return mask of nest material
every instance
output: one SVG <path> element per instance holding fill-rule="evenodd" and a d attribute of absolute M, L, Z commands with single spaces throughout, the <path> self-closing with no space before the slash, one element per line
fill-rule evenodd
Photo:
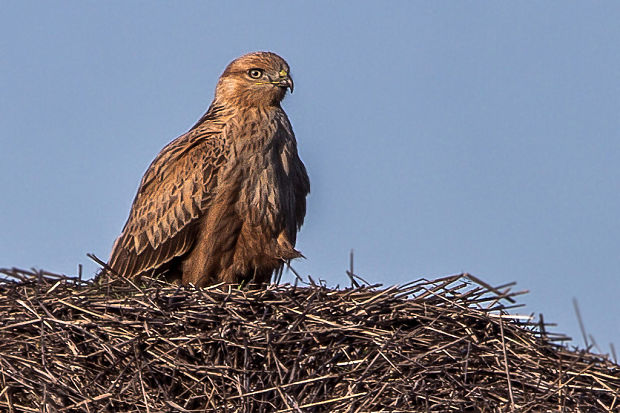
<path fill-rule="evenodd" d="M 0 282 L 0 410 L 18 412 L 93 411 L 302 412 L 468 412 L 620 411 L 620 367 L 606 358 L 586 351 L 570 350 L 555 343 L 563 337 L 548 334 L 543 326 L 507 314 L 504 302 L 518 295 L 506 287 L 493 288 L 465 274 L 429 281 L 422 279 L 400 287 L 366 286 L 336 290 L 312 283 L 308 286 L 272 285 L 265 289 L 248 290 L 222 285 L 205 289 L 175 286 L 148 278 L 138 285 L 121 279 L 103 279 L 93 282 L 42 272 L 0 270 L 8 277 Z"/>

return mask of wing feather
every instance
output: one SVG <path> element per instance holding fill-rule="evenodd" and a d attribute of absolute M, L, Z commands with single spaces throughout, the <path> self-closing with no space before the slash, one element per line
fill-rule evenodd
<path fill-rule="evenodd" d="M 194 235 L 194 225 L 207 209 L 215 188 L 217 172 L 226 159 L 221 154 L 225 152 L 225 140 L 221 132 L 222 122 L 212 122 L 217 129 L 205 125 L 191 130 L 170 143 L 163 149 L 151 164 L 143 177 L 128 218 L 123 230 L 113 248 L 109 264 L 113 270 L 127 277 L 134 277 L 149 270 L 159 268 L 174 258 L 183 255 L 192 247 Z"/>

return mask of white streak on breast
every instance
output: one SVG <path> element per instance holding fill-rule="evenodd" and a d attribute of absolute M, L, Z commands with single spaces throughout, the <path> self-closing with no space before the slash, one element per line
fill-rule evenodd
<path fill-rule="evenodd" d="M 285 146 L 281 152 L 280 154 L 283 168 L 284 171 L 287 176 L 289 175 L 289 171 L 288 154 Z"/>

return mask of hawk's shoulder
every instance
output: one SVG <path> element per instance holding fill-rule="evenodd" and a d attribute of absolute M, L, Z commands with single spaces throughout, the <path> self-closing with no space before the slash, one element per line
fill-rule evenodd
<path fill-rule="evenodd" d="M 142 179 L 131 209 L 130 215 L 121 234 L 114 245 L 109 265 L 121 275 L 133 276 L 155 268 L 188 251 L 192 244 L 194 228 L 192 224 L 203 214 L 208 205 L 217 184 L 217 175 L 220 168 L 227 160 L 227 142 L 221 131 L 226 121 L 219 115 L 217 108 L 210 108 L 200 121 L 190 130 L 165 146 L 149 166 Z"/>

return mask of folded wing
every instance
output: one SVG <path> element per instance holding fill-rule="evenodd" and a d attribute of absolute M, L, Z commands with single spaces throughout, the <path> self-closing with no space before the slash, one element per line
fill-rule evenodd
<path fill-rule="evenodd" d="M 198 128 L 192 130 L 173 141 L 163 149 L 149 167 L 142 180 L 123 231 L 114 244 L 109 264 L 115 272 L 126 277 L 134 277 L 152 269 L 156 269 L 189 251 L 195 241 L 197 220 L 207 211 L 217 183 L 217 173 L 220 167 L 226 160 L 224 141 L 219 133 Z"/>

